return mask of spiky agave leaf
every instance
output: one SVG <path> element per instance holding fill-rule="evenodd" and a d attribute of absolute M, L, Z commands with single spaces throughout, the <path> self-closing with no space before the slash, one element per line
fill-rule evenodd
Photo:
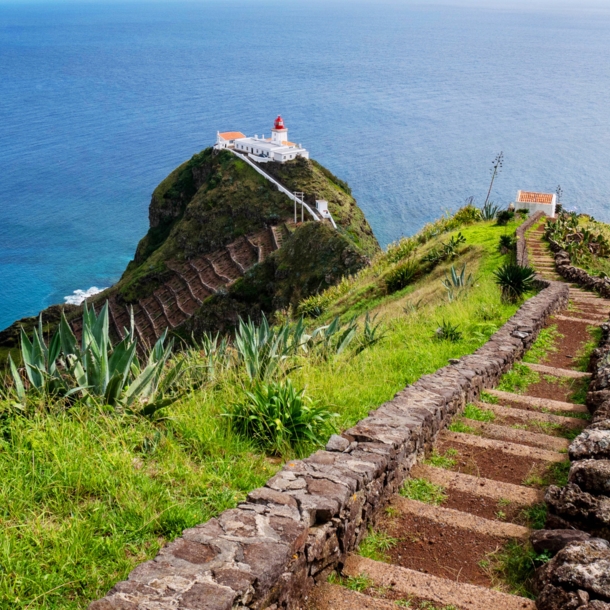
<path fill-rule="evenodd" d="M 16 394 L 19 400 L 23 402 L 26 398 L 26 393 L 24 385 L 20 375 L 17 368 L 12 359 L 11 355 L 9 353 L 9 364 L 11 375 L 12 376 Z"/>
<path fill-rule="evenodd" d="M 515 302 L 521 298 L 525 293 L 534 288 L 535 274 L 535 270 L 527 266 L 523 267 L 513 263 L 506 263 L 494 272 L 496 283 L 500 286 L 504 300 L 511 302 Z"/>

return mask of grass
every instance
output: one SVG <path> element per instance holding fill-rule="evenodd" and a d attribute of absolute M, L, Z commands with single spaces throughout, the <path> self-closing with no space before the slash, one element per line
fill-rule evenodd
<path fill-rule="evenodd" d="M 520 516 L 528 525 L 531 529 L 543 529 L 545 525 L 547 516 L 547 508 L 545 503 L 539 503 L 524 509 L 520 512 Z"/>
<path fill-rule="evenodd" d="M 462 420 L 458 420 L 453 422 L 448 426 L 448 430 L 452 432 L 458 433 L 471 434 L 477 434 L 478 432 L 476 429 L 468 425 Z"/>
<path fill-rule="evenodd" d="M 446 450 L 444 454 L 439 454 L 435 449 L 431 454 L 424 462 L 427 465 L 445 469 L 451 469 L 456 465 L 457 461 L 455 457 L 459 455 L 458 451 L 451 448 Z"/>
<path fill-rule="evenodd" d="M 433 483 L 421 478 L 415 478 L 413 479 L 407 479 L 400 490 L 400 495 L 406 498 L 434 505 L 440 505 L 445 501 L 447 497 L 444 491 L 444 487 Z"/>
<path fill-rule="evenodd" d="M 10 400 L 0 400 L 0 518 L 3 527 L 0 536 L 0 606 L 17 610 L 82 610 L 126 576 L 136 565 L 155 556 L 160 548 L 185 530 L 212 517 L 244 500 L 248 491 L 260 486 L 282 466 L 282 460 L 297 456 L 288 452 L 280 459 L 268 459 L 250 439 L 239 437 L 221 414 L 227 406 L 240 402 L 251 385 L 242 369 L 219 370 L 213 380 L 206 377 L 207 360 L 194 351 L 187 356 L 188 379 L 193 381 L 185 396 L 154 420 L 111 413 L 102 408 L 78 405 L 66 411 L 51 403 L 39 405 L 27 419 L 15 411 Z M 409 287 L 389 296 L 379 292 L 385 267 L 382 258 L 358 275 L 329 306 L 316 325 L 329 321 L 336 314 L 346 320 L 356 314 L 375 313 L 386 329 L 385 338 L 356 355 L 355 349 L 327 359 L 301 354 L 286 363 L 294 388 L 305 389 L 311 399 L 338 415 L 336 425 L 345 430 L 408 384 L 481 346 L 490 334 L 515 312 L 516 306 L 503 304 L 491 273 L 504 259 L 495 249 L 503 228 L 481 222 L 460 229 L 468 241 L 453 264 L 466 264 L 478 281 L 458 299 L 448 303 L 441 281 L 450 263 L 442 264 Z M 463 336 L 458 342 L 432 341 L 439 319 L 460 325 Z M 449 450 L 443 455 L 432 455 L 427 463 L 451 469 L 457 452 Z M 431 235 L 419 248 L 418 257 L 440 239 Z M 409 300 L 422 305 L 406 316 L 403 309 Z M 315 448 L 313 444 L 302 449 L 305 453 Z"/>
<path fill-rule="evenodd" d="M 570 462 L 568 460 L 561 462 L 557 462 L 544 467 L 533 467 L 524 480 L 523 485 L 541 488 L 547 487 L 550 485 L 555 485 L 562 487 L 567 484 L 570 467 Z"/>
<path fill-rule="evenodd" d="M 360 574 L 360 575 L 352 577 L 351 576 L 341 580 L 341 584 L 350 590 L 358 592 L 362 592 L 372 587 L 374 582 L 365 574 Z M 338 584 L 336 581 L 330 584 Z"/>
<path fill-rule="evenodd" d="M 380 530 L 376 531 L 371 529 L 366 537 L 360 544 L 357 552 L 362 556 L 373 560 L 387 562 L 389 559 L 387 552 L 397 544 L 399 540 Z"/>
<path fill-rule="evenodd" d="M 477 421 L 486 422 L 491 422 L 495 420 L 495 414 L 493 411 L 484 409 L 472 404 L 467 404 L 464 410 L 463 415 L 465 418 Z"/>
<path fill-rule="evenodd" d="M 495 396 L 485 391 L 481 391 L 480 396 L 480 401 L 483 402 L 490 404 L 498 404 L 498 398 Z"/>
<path fill-rule="evenodd" d="M 523 361 L 535 364 L 537 364 L 544 360 L 549 353 L 558 351 L 557 343 L 564 336 L 558 331 L 556 323 L 541 329 L 540 333 L 530 348 L 524 356 Z"/>
<path fill-rule="evenodd" d="M 529 386 L 540 381 L 540 375 L 525 365 L 518 363 L 516 363 L 511 370 L 504 374 L 500 380 L 497 389 L 502 391 L 521 394 L 525 392 Z"/>
<path fill-rule="evenodd" d="M 598 346 L 602 336 L 602 331 L 600 327 L 596 326 L 588 326 L 587 331 L 592 339 L 588 341 L 580 348 L 575 357 L 576 370 L 583 372 L 587 372 L 588 370 L 589 362 L 593 351 Z"/>
<path fill-rule="evenodd" d="M 545 555 L 539 555 L 535 552 L 530 544 L 512 540 L 499 550 L 489 554 L 480 562 L 480 566 L 489 574 L 495 586 L 512 594 L 531 599 L 536 599 L 533 585 L 535 569 L 549 558 Z"/>

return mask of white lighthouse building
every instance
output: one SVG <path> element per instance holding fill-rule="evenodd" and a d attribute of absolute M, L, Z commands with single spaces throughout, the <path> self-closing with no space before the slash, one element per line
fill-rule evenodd
<path fill-rule="evenodd" d="M 253 160 L 262 163 L 273 161 L 284 163 L 298 157 L 309 158 L 309 152 L 299 144 L 288 141 L 288 131 L 281 116 L 277 116 L 271 131 L 271 138 L 260 137 L 247 137 L 243 133 L 234 131 L 228 132 L 217 132 L 217 140 L 214 148 L 218 150 L 228 148 L 247 155 Z"/>

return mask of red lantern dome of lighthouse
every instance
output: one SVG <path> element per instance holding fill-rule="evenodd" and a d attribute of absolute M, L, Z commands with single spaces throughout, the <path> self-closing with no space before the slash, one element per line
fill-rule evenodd
<path fill-rule="evenodd" d="M 284 121 L 283 121 L 282 117 L 278 115 L 278 116 L 275 121 L 274 125 L 274 129 L 285 129 Z"/>

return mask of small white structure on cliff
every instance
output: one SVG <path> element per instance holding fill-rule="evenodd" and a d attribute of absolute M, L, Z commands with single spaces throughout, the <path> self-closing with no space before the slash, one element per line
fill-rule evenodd
<path fill-rule="evenodd" d="M 260 137 L 248 137 L 240 132 L 217 132 L 217 139 L 214 148 L 218 150 L 229 148 L 241 153 L 245 153 L 252 159 L 260 163 L 275 161 L 282 163 L 300 157 L 309 158 L 309 152 L 299 144 L 288 141 L 288 131 L 281 116 L 278 116 L 273 126 L 271 138 Z"/>
<path fill-rule="evenodd" d="M 529 210 L 532 214 L 538 211 L 543 211 L 546 215 L 551 217 L 555 216 L 555 211 L 557 198 L 556 194 L 551 194 L 525 191 L 519 190 L 514 204 L 515 210 L 524 209 Z"/>

